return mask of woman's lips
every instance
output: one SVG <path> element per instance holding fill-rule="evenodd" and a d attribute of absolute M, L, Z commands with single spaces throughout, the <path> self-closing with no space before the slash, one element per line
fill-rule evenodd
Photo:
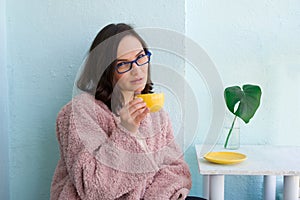
<path fill-rule="evenodd" d="M 132 84 L 139 84 L 143 82 L 143 78 L 140 78 L 130 81 Z"/>

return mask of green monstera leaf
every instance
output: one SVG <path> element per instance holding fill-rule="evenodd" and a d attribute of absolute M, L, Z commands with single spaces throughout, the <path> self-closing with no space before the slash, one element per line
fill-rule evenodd
<path fill-rule="evenodd" d="M 248 123 L 252 117 L 253 117 L 259 106 L 262 92 L 261 91 L 260 86 L 247 84 L 242 86 L 243 90 L 238 86 L 234 86 L 226 88 L 224 92 L 224 96 L 226 103 L 228 109 L 235 115 L 240 118 L 246 123 Z M 238 102 L 239 104 L 237 108 L 236 110 L 235 107 Z"/>
<path fill-rule="evenodd" d="M 228 144 L 228 141 L 235 123 L 237 117 L 241 118 L 247 124 L 254 115 L 258 108 L 260 104 L 261 94 L 262 94 L 260 86 L 247 84 L 242 86 L 243 90 L 238 86 L 227 87 L 224 92 L 224 96 L 227 107 L 235 116 L 225 142 L 224 147 L 226 148 Z M 236 108 L 237 105 L 237 110 Z"/>

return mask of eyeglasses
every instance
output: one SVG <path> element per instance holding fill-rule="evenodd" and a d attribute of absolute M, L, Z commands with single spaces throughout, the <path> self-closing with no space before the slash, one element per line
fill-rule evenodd
<path fill-rule="evenodd" d="M 127 72 L 131 70 L 132 68 L 132 64 L 134 63 L 138 66 L 142 66 L 150 62 L 150 56 L 152 55 L 151 52 L 147 51 L 146 50 L 146 54 L 140 54 L 135 60 L 127 62 L 122 62 L 116 65 L 116 69 L 119 74 L 122 74 Z"/>

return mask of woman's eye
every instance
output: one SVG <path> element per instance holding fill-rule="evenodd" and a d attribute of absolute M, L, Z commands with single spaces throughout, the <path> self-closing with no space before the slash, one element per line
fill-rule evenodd
<path fill-rule="evenodd" d="M 140 58 L 144 57 L 145 55 L 146 54 L 141 54 L 139 55 L 138 55 L 137 59 Z"/>
<path fill-rule="evenodd" d="M 127 64 L 126 62 L 121 62 L 123 63 L 118 63 L 117 66 L 120 67 Z"/>

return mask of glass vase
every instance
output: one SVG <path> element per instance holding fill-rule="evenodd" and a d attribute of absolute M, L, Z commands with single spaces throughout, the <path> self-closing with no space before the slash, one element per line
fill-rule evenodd
<path fill-rule="evenodd" d="M 223 128 L 224 148 L 227 149 L 234 150 L 239 149 L 240 145 L 240 133 L 239 118 L 238 118 L 232 114 L 231 117 L 228 115 L 225 116 L 225 119 Z"/>

